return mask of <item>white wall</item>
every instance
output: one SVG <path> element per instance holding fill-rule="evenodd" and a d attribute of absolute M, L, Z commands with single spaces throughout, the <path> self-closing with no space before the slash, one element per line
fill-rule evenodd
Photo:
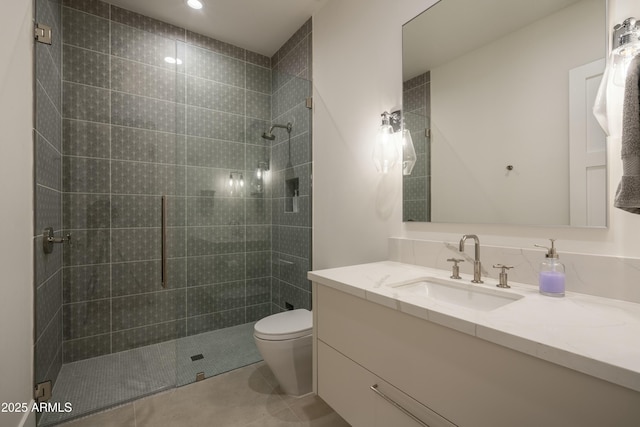
<path fill-rule="evenodd" d="M 377 175 L 372 162 L 372 147 L 381 113 L 400 106 L 402 101 L 401 49 L 402 25 L 433 1 L 406 0 L 392 4 L 381 0 L 331 0 L 314 16 L 313 61 L 314 102 L 313 187 L 313 268 L 317 269 L 387 259 L 387 239 L 401 221 L 401 177 L 398 168 L 392 176 Z"/>
<path fill-rule="evenodd" d="M 400 173 L 386 181 L 377 176 L 371 160 L 371 146 L 381 111 L 401 104 L 401 25 L 434 2 L 430 0 L 397 2 L 392 5 L 382 0 L 330 0 L 314 17 L 314 99 L 316 107 L 314 118 L 314 224 L 314 269 L 385 259 L 387 255 L 387 236 L 397 236 L 417 239 L 457 241 L 463 233 L 478 233 L 482 243 L 500 246 L 528 247 L 549 237 L 557 238 L 560 251 L 635 257 L 640 257 L 640 216 L 609 207 L 610 225 L 608 229 L 582 229 L 464 224 L 401 223 Z M 610 206 L 621 174 L 620 145 L 618 140 L 609 143 L 609 166 Z M 640 3 L 635 0 L 610 0 L 610 22 L 619 22 L 627 16 L 640 16 Z"/>
<path fill-rule="evenodd" d="M 32 397 L 33 367 L 33 262 L 32 258 L 33 214 L 33 154 L 32 131 L 33 126 L 32 59 L 33 16 L 32 1 L 4 2 L 0 16 L 0 92 L 0 225 L 2 243 L 0 247 L 0 334 L 2 346 L 0 350 L 0 402 L 30 402 Z M 21 426 L 23 413 L 0 413 L 0 426 Z M 35 424 L 32 417 L 29 423 Z"/>

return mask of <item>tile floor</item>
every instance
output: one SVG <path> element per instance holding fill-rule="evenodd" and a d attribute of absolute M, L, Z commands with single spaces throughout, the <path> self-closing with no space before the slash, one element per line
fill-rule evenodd
<path fill-rule="evenodd" d="M 195 383 L 141 399 L 116 408 L 67 423 L 62 425 L 66 427 L 138 427 L 151 426 L 174 427 L 208 426 L 219 427 L 277 427 L 281 426 L 294 427 L 310 426 L 315 427 L 349 427 L 347 423 L 319 398 L 312 394 L 298 398 L 287 396 L 282 393 L 269 368 L 262 361 L 254 364 Z"/>
<path fill-rule="evenodd" d="M 197 373 L 204 372 L 206 379 L 262 360 L 255 345 L 253 334 L 254 322 L 179 339 L 80 361 L 63 365 L 53 391 L 52 403 L 71 403 L 73 408 L 72 413 L 58 412 L 44 413 L 39 423 L 40 427 L 52 426 L 103 408 L 108 408 L 165 390 L 170 390 L 194 382 Z M 190 358 L 195 355 L 202 355 L 202 358 L 194 361 Z"/>

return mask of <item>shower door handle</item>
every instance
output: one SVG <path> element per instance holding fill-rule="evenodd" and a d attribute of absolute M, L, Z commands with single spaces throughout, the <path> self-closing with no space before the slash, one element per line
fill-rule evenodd
<path fill-rule="evenodd" d="M 161 201 L 161 286 L 166 289 L 168 285 L 167 266 L 167 196 L 163 194 Z"/>
<path fill-rule="evenodd" d="M 42 236 L 43 244 L 43 250 L 45 254 L 49 254 L 53 252 L 53 244 L 61 244 L 67 242 L 71 245 L 72 243 L 72 237 L 70 233 L 67 233 L 65 237 L 55 237 L 53 227 L 48 227 L 43 230 Z"/>

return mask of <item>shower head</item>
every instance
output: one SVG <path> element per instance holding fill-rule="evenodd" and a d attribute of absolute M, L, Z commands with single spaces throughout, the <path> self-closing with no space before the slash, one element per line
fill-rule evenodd
<path fill-rule="evenodd" d="M 269 140 L 274 140 L 275 136 L 272 132 L 274 128 L 281 128 L 286 129 L 289 134 L 291 133 L 292 127 L 292 123 L 288 122 L 286 125 L 274 124 L 270 127 L 269 131 L 262 134 L 262 138 Z"/>

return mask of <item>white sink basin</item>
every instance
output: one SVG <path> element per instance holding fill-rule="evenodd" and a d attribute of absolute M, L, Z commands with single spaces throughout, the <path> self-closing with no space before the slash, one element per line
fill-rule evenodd
<path fill-rule="evenodd" d="M 519 300 L 523 296 L 503 291 L 480 287 L 476 285 L 430 277 L 425 277 L 397 284 L 388 285 L 400 293 L 413 297 L 422 298 L 426 298 L 435 302 L 482 311 L 490 311 Z"/>

